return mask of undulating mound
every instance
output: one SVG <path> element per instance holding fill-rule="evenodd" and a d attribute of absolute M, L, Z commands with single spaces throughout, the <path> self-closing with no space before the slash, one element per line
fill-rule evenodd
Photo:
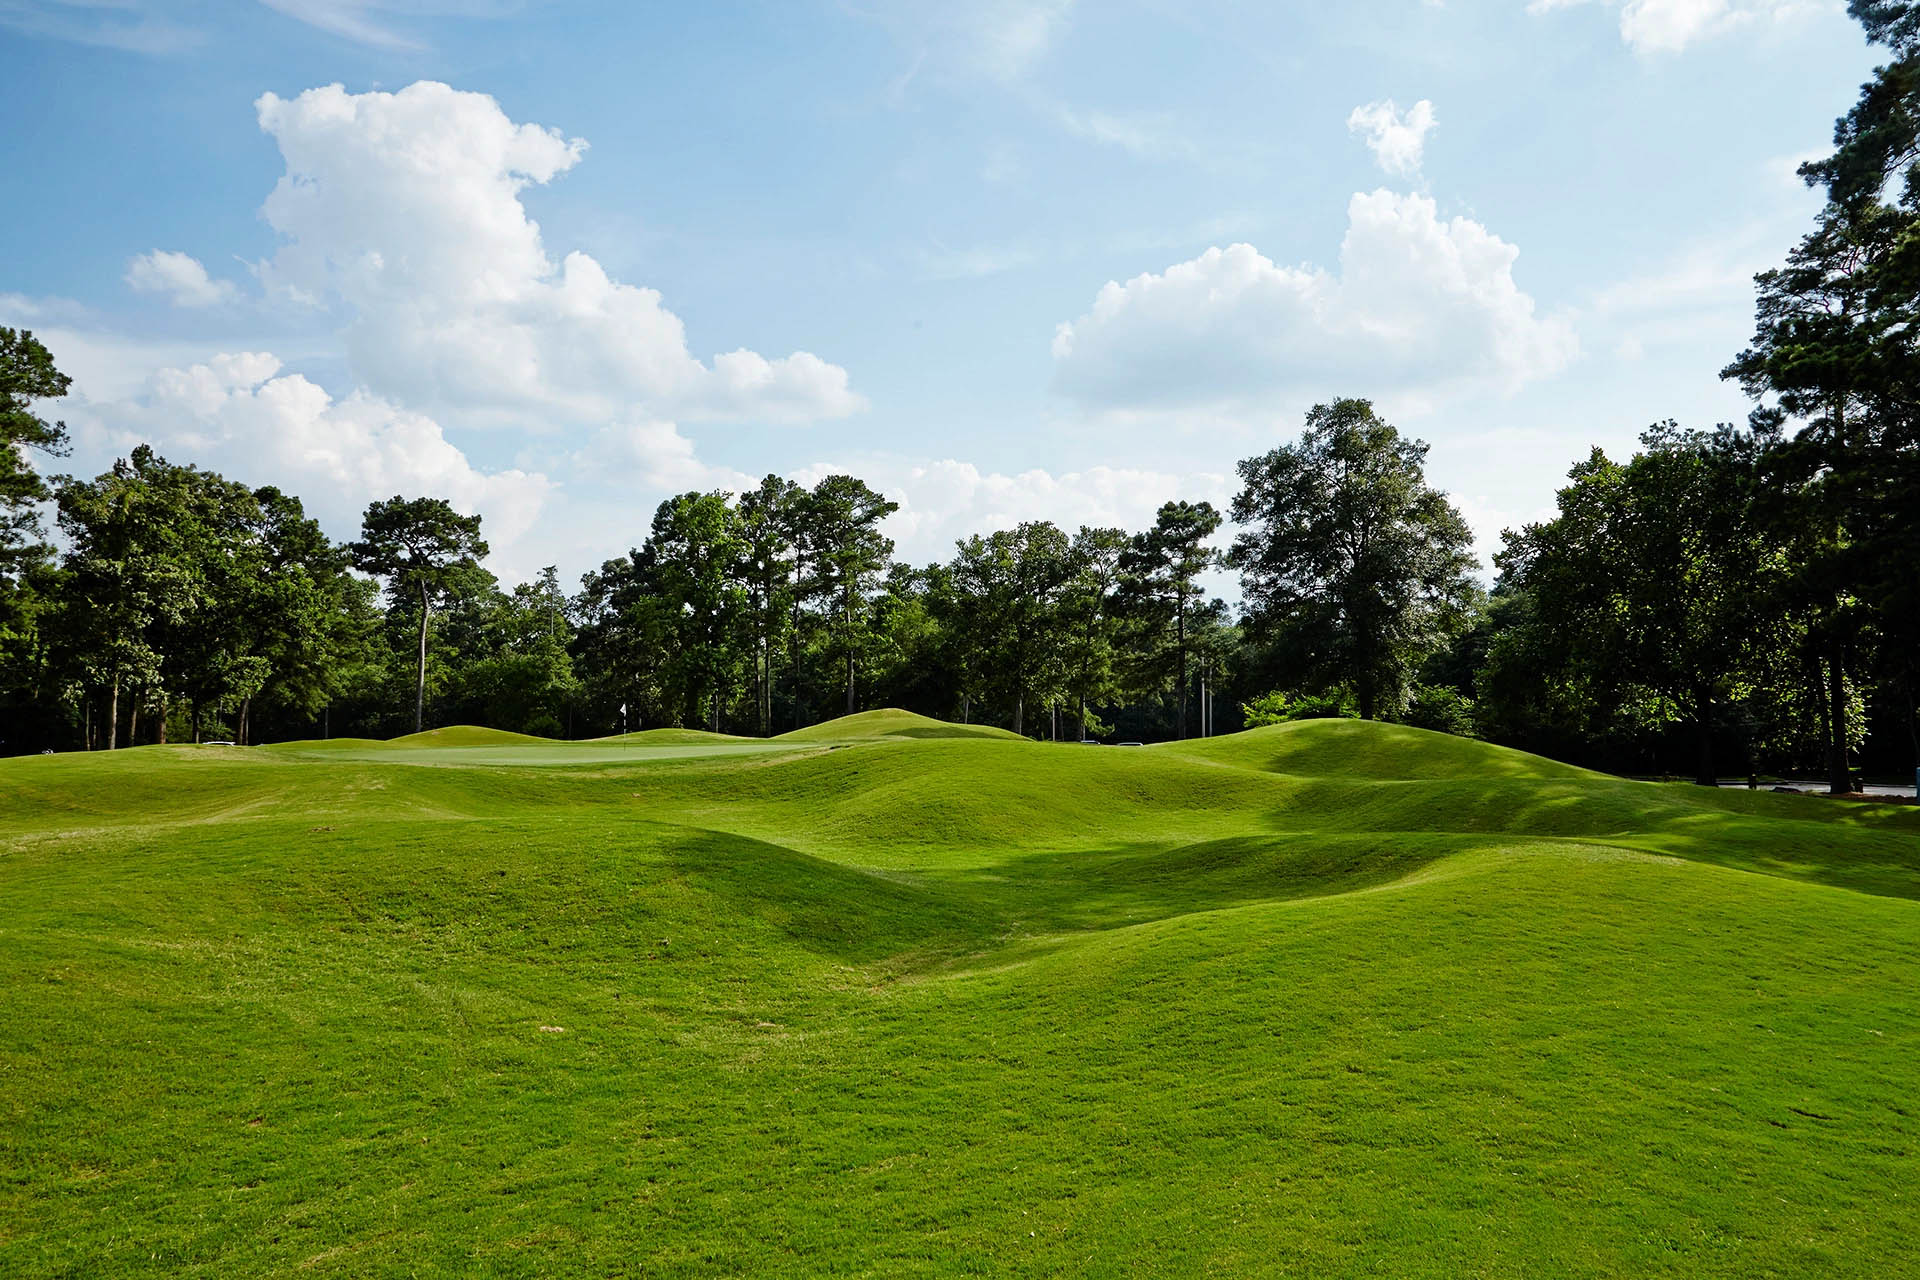
<path fill-rule="evenodd" d="M 889 708 L 857 713 L 779 735 L 779 740 L 801 742 L 842 743 L 896 739 L 972 738 L 1025 741 L 1021 736 L 995 726 L 955 724 L 899 709 Z"/>
<path fill-rule="evenodd" d="M 461 747 L 496 746 L 549 743 L 551 739 L 504 730 L 468 725 L 454 725 L 393 738 L 387 745 L 395 747 Z"/>
<path fill-rule="evenodd" d="M 380 748 L 389 745 L 385 740 L 357 737 L 335 737 L 337 738 L 294 740 L 264 745 L 261 749 L 271 751 L 305 752 L 330 750 L 361 751 Z"/>
<path fill-rule="evenodd" d="M 588 740 L 600 744 L 667 745 L 712 745 L 759 741 L 755 738 L 684 728 L 655 728 Z"/>
<path fill-rule="evenodd" d="M 1402 725 L 1346 719 L 1312 719 L 1284 723 L 1212 738 L 1162 744 L 1156 749 L 1283 774 L 1377 780 L 1425 780 L 1459 778 L 1519 778 L 1552 779 L 1597 778 L 1601 775 L 1528 753 L 1467 738 Z"/>
<path fill-rule="evenodd" d="M 594 746 L 455 728 L 369 751 L 151 750 L 0 760 L 0 1008 L 0 1276 L 438 1275 L 1324 1275 L 1873 1278 L 1910 1273 L 1920 935 L 1920 811 L 1621 780 L 1394 725 L 1315 722 L 1144 750 L 1007 745 L 1005 732 L 887 712 L 826 724 L 771 747 L 667 730 Z"/>

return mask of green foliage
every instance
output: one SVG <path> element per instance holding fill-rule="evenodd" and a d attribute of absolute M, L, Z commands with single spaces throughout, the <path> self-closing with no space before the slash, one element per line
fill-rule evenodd
<path fill-rule="evenodd" d="M 481 517 L 459 515 L 445 499 L 423 497 L 409 500 L 399 495 L 369 504 L 363 519 L 361 538 L 349 548 L 355 567 L 385 582 L 390 604 L 397 610 L 417 607 L 418 630 L 414 730 L 422 729 L 427 682 L 429 636 L 434 609 L 481 592 L 492 582 L 477 563 L 490 550 L 480 535 Z"/>
<path fill-rule="evenodd" d="M 1227 562 L 1241 572 L 1249 633 L 1269 652 L 1268 666 L 1293 683 L 1352 686 L 1362 718 L 1373 719 L 1398 707 L 1416 670 L 1468 622 L 1473 597 L 1471 535 L 1459 512 L 1424 480 L 1425 442 L 1405 440 L 1363 400 L 1344 399 L 1312 408 L 1300 441 L 1238 464 L 1243 487 L 1232 507 L 1233 520 L 1247 528 L 1235 540 Z"/>
<path fill-rule="evenodd" d="M 1065 693 L 1072 661 L 1073 615 L 1069 612 L 1072 590 L 1079 571 L 1067 536 L 1050 522 L 1027 522 L 1014 529 L 959 540 L 948 578 L 950 589 L 942 596 L 950 624 L 961 638 L 963 668 L 975 674 L 970 691 L 1012 707 L 1012 731 L 1024 734 L 1026 707 L 1055 704 Z"/>
<path fill-rule="evenodd" d="M 1070 635 L 1067 662 L 1067 691 L 1075 706 L 1076 739 L 1100 737 L 1110 730 L 1092 707 L 1120 695 L 1120 612 L 1124 603 L 1115 596 L 1121 584 L 1129 537 L 1123 528 L 1082 526 L 1074 536 L 1070 553 L 1074 570 L 1062 608 Z"/>
<path fill-rule="evenodd" d="M 34 411 L 35 401 L 66 396 L 71 380 L 57 369 L 49 352 L 29 331 L 0 327 L 0 593 L 13 589 L 17 575 L 46 552 L 36 506 L 52 497 L 47 481 L 30 462 L 28 450 L 62 457 L 68 449 L 64 423 L 48 421 Z"/>
<path fill-rule="evenodd" d="M 1678 719 L 1694 726 L 1698 780 L 1711 786 L 1717 774 L 1713 745 L 1718 719 L 1766 657 L 1783 647 L 1764 627 L 1769 604 L 1780 592 L 1785 553 L 1756 509 L 1757 466 L 1734 433 L 1687 433 L 1666 422 L 1642 435 L 1643 450 L 1622 466 L 1596 450 L 1570 473 L 1571 484 L 1560 491 L 1558 515 L 1512 535 L 1498 559 L 1504 587 L 1527 598 L 1539 625 L 1533 679 L 1587 670 L 1612 673 L 1609 695 L 1620 709 L 1638 705 L 1656 723 Z"/>
<path fill-rule="evenodd" d="M 1895 687 L 1911 692 L 1916 682 L 1912 563 L 1917 538 L 1911 513 L 1920 499 L 1920 366 L 1911 336 L 1920 320 L 1920 179 L 1912 163 L 1920 138 L 1920 15 L 1902 0 L 1853 0 L 1849 7 L 1871 40 L 1891 52 L 1835 127 L 1835 151 L 1799 170 L 1809 185 L 1825 188 L 1827 202 L 1782 266 L 1759 275 L 1754 339 L 1723 372 L 1764 403 L 1753 415 L 1754 429 L 1768 451 L 1774 520 L 1794 549 L 1787 568 L 1790 622 L 1802 633 L 1825 704 L 1820 716 L 1832 789 L 1851 786 L 1847 731 L 1850 682 L 1876 669 Z M 1909 723 L 1910 760 L 1920 764 L 1920 729 Z"/>
<path fill-rule="evenodd" d="M 1134 537 L 1120 557 L 1118 567 L 1123 576 L 1121 606 L 1130 635 L 1133 665 L 1129 681 L 1137 690 L 1171 686 L 1175 710 L 1174 737 L 1185 738 L 1189 735 L 1190 663 L 1194 649 L 1194 632 L 1206 621 L 1203 591 L 1197 577 L 1218 562 L 1219 556 L 1208 542 L 1223 522 L 1220 514 L 1209 502 L 1174 501 L 1160 506 L 1153 526 Z"/>
<path fill-rule="evenodd" d="M 1248 730 L 1284 722 L 1292 718 L 1288 713 L 1291 700 L 1287 694 L 1277 691 L 1272 691 L 1255 698 L 1241 707 L 1243 724 Z"/>
<path fill-rule="evenodd" d="M 1265 693 L 1241 706 L 1242 724 L 1248 730 L 1299 720 L 1350 718 L 1358 715 L 1352 696 L 1342 689 L 1310 694 L 1292 694 L 1276 691 Z"/>
<path fill-rule="evenodd" d="M 483 597 L 479 632 L 449 683 L 446 701 L 452 715 L 542 737 L 568 737 L 568 718 L 582 691 L 569 648 L 572 632 L 567 616 L 568 602 L 551 565 L 533 582 L 520 584 L 510 593 Z"/>
<path fill-rule="evenodd" d="M 855 476 L 835 474 L 819 480 L 805 501 L 802 519 L 813 577 L 810 592 L 831 603 L 832 633 L 843 654 L 846 674 L 845 711 L 853 714 L 857 703 L 857 673 L 861 654 L 869 642 L 867 602 L 891 561 L 894 543 L 878 528 L 882 519 L 898 510 L 898 504 L 883 497 Z"/>
<path fill-rule="evenodd" d="M 1415 685 L 1410 691 L 1406 708 L 1400 719 L 1405 723 L 1416 727 L 1463 737 L 1479 736 L 1474 699 L 1449 686 Z"/>

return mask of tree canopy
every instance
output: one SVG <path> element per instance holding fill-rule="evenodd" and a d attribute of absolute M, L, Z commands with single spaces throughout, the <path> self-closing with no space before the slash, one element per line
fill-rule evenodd
<path fill-rule="evenodd" d="M 1472 593 L 1471 533 L 1456 508 L 1424 479 L 1425 443 L 1403 439 L 1364 399 L 1341 399 L 1311 409 L 1300 441 L 1238 464 L 1243 488 L 1232 504 L 1233 519 L 1245 529 L 1234 541 L 1227 563 L 1241 572 L 1249 632 L 1268 647 L 1274 669 L 1293 679 L 1350 682 L 1365 719 L 1400 710 L 1414 672 L 1463 625 Z"/>

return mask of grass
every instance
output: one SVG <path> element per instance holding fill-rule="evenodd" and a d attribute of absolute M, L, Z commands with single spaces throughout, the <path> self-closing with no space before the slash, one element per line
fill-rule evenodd
<path fill-rule="evenodd" d="M 1040 743 L 876 712 L 764 744 L 672 734 L 566 745 L 444 730 L 427 743 L 159 749 L 0 761 L 0 1275 L 730 1275 L 1895 1276 L 1909 1274 L 1920 1145 L 1920 810 L 1617 780 L 1492 747 L 1391 726 L 1311 722 L 1135 751 Z"/>

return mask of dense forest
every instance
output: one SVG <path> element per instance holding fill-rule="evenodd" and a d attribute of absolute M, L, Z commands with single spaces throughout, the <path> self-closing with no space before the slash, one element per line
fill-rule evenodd
<path fill-rule="evenodd" d="M 749 493 L 685 493 L 662 502 L 637 546 L 567 587 L 553 571 L 507 589 L 486 570 L 482 523 L 432 495 L 373 502 L 354 542 L 333 543 L 294 496 L 165 459 L 144 446 L 91 480 L 49 474 L 67 438 L 40 410 L 70 385 L 31 333 L 0 328 L 0 748 L 11 753 L 175 741 L 391 734 L 458 721 L 571 738 L 674 725 L 762 736 L 866 707 L 895 706 L 1051 739 L 1144 740 L 1220 732 L 1291 717 L 1345 715 L 1401 720 L 1626 772 L 1699 777 L 1812 771 L 1847 791 L 1861 774 L 1906 774 L 1920 756 L 1920 174 L 1920 20 L 1909 5 L 1854 0 L 1853 12 L 1891 56 L 1837 127 L 1834 152 L 1800 171 L 1828 197 L 1814 225 L 1779 268 L 1759 275 L 1755 336 L 1725 370 L 1756 402 L 1748 422 L 1699 430 L 1654 423 L 1629 459 L 1595 452 L 1572 468 L 1552 519 L 1507 532 L 1487 589 L 1462 516 L 1424 478 L 1425 451 L 1358 398 L 1315 406 L 1297 439 L 1238 465 L 1241 487 L 1228 512 L 1170 495 L 1149 529 L 1063 528 L 1042 519 L 961 539 L 945 563 L 904 564 L 883 529 L 895 505 L 856 476 L 833 474 L 807 489 L 773 474 Z M 1208 593 L 1224 572 L 1240 579 L 1235 603 Z"/>

